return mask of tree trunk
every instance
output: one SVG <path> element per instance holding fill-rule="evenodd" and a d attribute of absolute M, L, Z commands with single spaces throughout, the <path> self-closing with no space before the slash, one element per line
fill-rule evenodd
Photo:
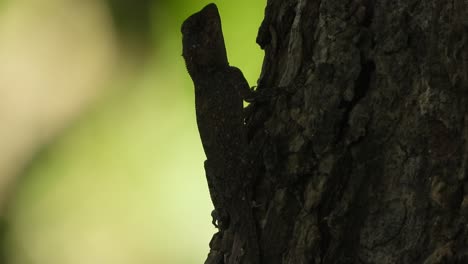
<path fill-rule="evenodd" d="M 468 263 L 468 34 L 468 2 L 464 0 L 430 0 L 269 0 L 257 40 L 266 53 L 255 102 L 250 105 L 247 120 L 251 149 L 256 154 L 254 159 L 256 179 L 253 204 L 262 264 L 325 263 Z"/>

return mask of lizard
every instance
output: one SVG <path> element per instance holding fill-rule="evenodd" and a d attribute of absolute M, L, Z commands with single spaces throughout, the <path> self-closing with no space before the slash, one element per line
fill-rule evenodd
<path fill-rule="evenodd" d="M 247 162 L 242 158 L 248 146 L 244 118 L 243 100 L 248 98 L 253 93 L 240 69 L 229 65 L 224 40 L 219 13 L 216 5 L 212 3 L 206 6 L 200 11 L 187 18 L 182 25 L 182 36 L 183 56 L 187 70 L 194 84 L 195 94 L 195 105 L 197 125 L 205 154 L 207 158 L 204 165 L 211 198 L 215 209 L 212 214 L 214 224 L 219 230 L 210 243 L 211 251 L 205 264 L 217 263 L 234 264 L 260 264 L 259 250 L 256 226 L 251 203 L 253 188 L 253 179 L 247 175 Z M 212 245 L 214 241 L 218 241 L 216 245 Z"/>

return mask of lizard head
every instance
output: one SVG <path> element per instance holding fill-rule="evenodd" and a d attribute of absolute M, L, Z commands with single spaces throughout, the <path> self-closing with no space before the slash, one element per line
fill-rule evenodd
<path fill-rule="evenodd" d="M 206 6 L 200 11 L 192 15 L 184 21 L 181 28 L 183 40 L 183 56 L 185 60 L 187 68 L 190 74 L 197 70 L 203 69 L 208 70 L 212 68 L 228 66 L 228 64 L 220 18 L 216 5 L 212 3 Z"/>

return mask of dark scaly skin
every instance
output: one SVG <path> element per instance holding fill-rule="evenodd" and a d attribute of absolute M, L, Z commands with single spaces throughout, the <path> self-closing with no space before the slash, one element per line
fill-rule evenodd
<path fill-rule="evenodd" d="M 227 58 L 219 14 L 215 4 L 209 4 L 200 11 L 187 18 L 182 25 L 183 45 L 183 56 L 185 60 L 187 70 L 193 80 L 195 88 L 195 99 L 197 123 L 204 151 L 207 157 L 205 164 L 205 169 L 211 197 L 215 210 L 212 214 L 220 231 L 214 237 L 210 244 L 211 251 L 205 263 L 224 263 L 229 264 L 240 263 L 259 264 L 259 254 L 255 223 L 251 206 L 251 195 L 252 180 L 247 177 L 246 163 L 242 158 L 247 146 L 243 114 L 243 99 L 251 91 L 241 71 L 237 68 L 229 66 Z"/>

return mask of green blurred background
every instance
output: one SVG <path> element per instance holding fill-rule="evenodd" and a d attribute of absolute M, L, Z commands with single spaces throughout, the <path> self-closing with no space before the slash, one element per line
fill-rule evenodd
<path fill-rule="evenodd" d="M 0 148 L 4 151 L 0 158 L 0 201 L 2 249 L 1 264 L 106 264 L 203 263 L 208 250 L 208 243 L 215 230 L 211 224 L 211 205 L 203 169 L 204 156 L 195 122 L 193 86 L 185 69 L 182 57 L 180 26 L 184 19 L 211 1 L 188 0 L 154 1 L 146 0 L 0 0 Z M 223 27 L 230 63 L 242 69 L 251 86 L 255 85 L 260 72 L 263 53 L 255 43 L 256 34 L 263 16 L 265 1 L 225 0 L 217 2 L 223 22 Z"/>

